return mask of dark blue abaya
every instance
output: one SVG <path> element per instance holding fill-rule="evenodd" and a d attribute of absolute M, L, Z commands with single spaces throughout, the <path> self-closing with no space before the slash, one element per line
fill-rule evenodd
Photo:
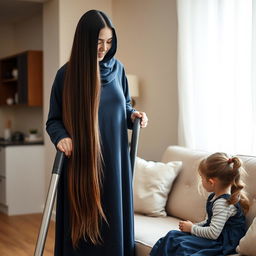
<path fill-rule="evenodd" d="M 101 229 L 104 244 L 96 246 L 82 239 L 80 242 L 78 249 L 73 249 L 70 235 L 69 204 L 67 190 L 67 174 L 65 169 L 61 177 L 58 189 L 56 216 L 56 225 L 55 256 L 101 256 L 105 255 L 114 256 L 134 256 L 134 232 L 133 211 L 132 188 L 132 180 L 128 147 L 128 143 L 127 128 L 132 128 L 132 123 L 130 118 L 134 109 L 131 108 L 127 81 L 123 67 L 121 63 L 112 57 L 109 60 L 100 62 L 100 67 L 102 83 L 99 113 L 99 125 L 104 165 L 104 169 L 102 201 L 104 211 L 108 221 L 108 225 L 104 222 Z M 66 131 L 62 121 L 62 102 L 63 82 L 66 66 L 63 66 L 57 73 L 52 89 L 50 103 L 50 109 L 47 124 L 47 130 L 53 143 L 57 145 L 60 139 L 69 136 Z"/>

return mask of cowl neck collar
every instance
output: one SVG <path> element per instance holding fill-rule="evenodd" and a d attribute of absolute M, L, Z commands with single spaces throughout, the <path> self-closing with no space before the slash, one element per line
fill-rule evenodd
<path fill-rule="evenodd" d="M 105 86 L 112 82 L 115 78 L 117 76 L 118 70 L 117 60 L 115 58 L 111 58 L 110 60 L 102 62 L 100 62 L 100 67 L 101 81 L 101 85 L 104 86 Z"/>

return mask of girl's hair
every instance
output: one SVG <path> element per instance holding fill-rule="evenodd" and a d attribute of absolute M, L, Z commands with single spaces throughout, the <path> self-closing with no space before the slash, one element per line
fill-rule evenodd
<path fill-rule="evenodd" d="M 67 176 L 68 178 L 68 194 L 70 201 L 70 210 L 71 236 L 73 247 L 77 247 L 80 239 L 83 238 L 95 244 L 100 244 L 102 240 L 100 231 L 103 219 L 107 222 L 101 201 L 102 179 L 102 159 L 98 121 L 98 113 L 101 88 L 99 68 L 97 57 L 97 52 L 98 38 L 100 30 L 105 27 L 111 28 L 113 32 L 112 46 L 106 55 L 103 61 L 111 59 L 115 53 L 116 49 L 116 36 L 111 22 L 103 12 L 92 10 L 85 13 L 80 19 L 76 29 L 70 58 L 67 64 L 64 83 L 63 98 L 63 118 L 64 124 L 72 140 L 73 146 L 73 150 L 71 158 L 69 159 Z"/>
<path fill-rule="evenodd" d="M 218 178 L 224 188 L 231 185 L 231 195 L 227 202 L 230 204 L 235 204 L 239 202 L 241 206 L 245 213 L 247 213 L 249 209 L 249 200 L 244 190 L 243 189 L 245 185 L 240 177 L 247 173 L 242 166 L 242 161 L 238 157 L 234 157 L 230 158 L 224 153 L 215 153 L 202 160 L 199 165 L 199 172 L 208 179 L 213 178 Z"/>

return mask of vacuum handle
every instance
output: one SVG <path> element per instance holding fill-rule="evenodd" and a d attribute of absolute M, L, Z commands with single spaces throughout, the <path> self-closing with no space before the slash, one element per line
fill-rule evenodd
<path fill-rule="evenodd" d="M 48 231 L 50 219 L 56 195 L 59 179 L 62 171 L 65 155 L 64 153 L 58 150 L 57 151 L 54 162 L 52 171 L 52 175 L 49 187 L 46 201 L 45 205 L 39 233 L 37 240 L 34 256 L 42 256 L 43 254 L 46 239 Z"/>
<path fill-rule="evenodd" d="M 132 174 L 133 176 L 135 164 L 137 153 L 139 139 L 140 127 L 141 118 L 136 118 L 134 121 L 132 134 L 131 143 L 130 153 L 131 165 Z"/>
<path fill-rule="evenodd" d="M 54 173 L 60 175 L 62 170 L 65 156 L 65 153 L 60 151 L 61 150 L 57 150 L 57 151 L 54 162 L 52 171 L 52 175 Z"/>

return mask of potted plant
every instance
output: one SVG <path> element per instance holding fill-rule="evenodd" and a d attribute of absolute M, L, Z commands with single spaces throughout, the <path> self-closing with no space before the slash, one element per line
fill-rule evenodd
<path fill-rule="evenodd" d="M 28 136 L 29 140 L 36 140 L 38 137 L 38 130 L 36 129 L 30 129 L 29 132 L 29 138 Z"/>

